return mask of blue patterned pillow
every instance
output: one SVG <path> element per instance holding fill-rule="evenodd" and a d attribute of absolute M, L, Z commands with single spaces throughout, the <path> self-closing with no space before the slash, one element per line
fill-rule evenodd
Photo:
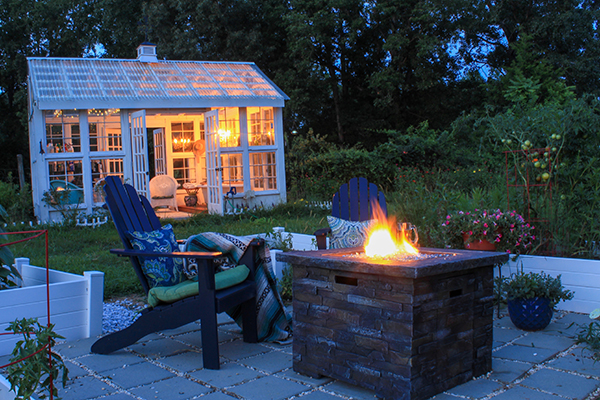
<path fill-rule="evenodd" d="M 331 249 L 336 249 L 352 247 L 363 247 L 367 239 L 368 232 L 372 224 L 373 220 L 358 222 L 344 220 L 333 216 L 328 216 L 327 219 L 331 229 L 330 246 Z"/>
<path fill-rule="evenodd" d="M 182 259 L 178 258 L 160 257 L 140 257 L 140 262 L 142 270 L 148 281 L 149 287 L 166 286 L 172 286 L 181 283 L 185 278 L 183 275 Z M 180 251 L 171 225 L 169 224 L 160 229 L 149 232 L 126 232 L 133 248 L 137 250 L 145 250 L 154 252 L 169 253 L 175 251 Z"/>

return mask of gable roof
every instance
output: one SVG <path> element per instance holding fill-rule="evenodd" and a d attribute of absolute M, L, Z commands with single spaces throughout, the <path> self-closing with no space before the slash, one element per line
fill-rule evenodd
<path fill-rule="evenodd" d="M 67 109 L 112 108 L 134 109 L 143 108 L 192 108 L 238 106 L 267 106 L 284 107 L 284 101 L 289 99 L 254 63 L 244 62 L 172 61 L 144 62 L 138 60 L 77 58 L 28 58 L 29 76 L 29 89 L 33 104 L 42 109 Z"/>

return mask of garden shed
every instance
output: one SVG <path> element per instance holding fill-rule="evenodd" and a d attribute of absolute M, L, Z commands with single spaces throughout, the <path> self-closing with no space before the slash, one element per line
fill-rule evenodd
<path fill-rule="evenodd" d="M 198 204 L 205 204 L 210 213 L 222 213 L 233 207 L 262 205 L 267 206 L 286 201 L 282 110 L 288 97 L 252 62 L 170 61 L 157 59 L 155 44 L 144 43 L 139 46 L 137 59 L 59 58 L 28 58 L 28 89 L 29 93 L 28 114 L 33 201 L 36 217 L 43 221 L 60 219 L 59 207 L 49 206 L 43 199 L 44 194 L 52 189 L 60 190 L 69 189 L 68 207 L 76 207 L 88 214 L 103 203 L 101 184 L 106 176 L 115 175 L 132 184 L 140 194 L 151 197 L 149 181 L 152 176 L 169 175 L 177 181 L 176 200 L 178 205 L 185 206 L 185 196 L 197 191 Z"/>

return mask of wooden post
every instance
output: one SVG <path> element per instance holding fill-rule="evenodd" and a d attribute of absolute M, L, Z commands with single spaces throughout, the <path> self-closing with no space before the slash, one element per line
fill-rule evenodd
<path fill-rule="evenodd" d="M 17 154 L 18 171 L 20 188 L 23 189 L 25 185 L 25 180 L 23 162 L 23 158 L 22 154 Z"/>

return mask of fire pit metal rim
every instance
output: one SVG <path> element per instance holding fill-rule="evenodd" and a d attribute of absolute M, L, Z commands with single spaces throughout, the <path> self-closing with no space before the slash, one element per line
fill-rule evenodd
<path fill-rule="evenodd" d="M 345 270 L 351 269 L 357 272 L 371 272 L 381 268 L 387 268 L 388 275 L 415 279 L 440 274 L 473 269 L 485 265 L 507 263 L 510 254 L 494 252 L 450 249 L 418 248 L 421 253 L 440 253 L 445 254 L 449 256 L 409 261 L 398 261 L 348 257 L 343 257 L 343 255 L 362 252 L 362 248 L 347 248 L 345 249 L 336 249 L 308 251 L 297 251 L 285 252 L 278 254 L 278 260 L 293 264 L 297 263 L 308 265 L 319 266 L 330 269 Z"/>

